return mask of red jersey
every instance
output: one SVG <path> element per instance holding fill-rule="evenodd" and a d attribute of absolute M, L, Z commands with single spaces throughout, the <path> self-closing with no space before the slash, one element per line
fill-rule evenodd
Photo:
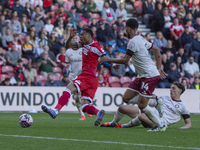
<path fill-rule="evenodd" d="M 170 27 L 170 31 L 174 31 L 174 33 L 178 36 L 182 35 L 181 34 L 184 30 L 184 29 L 181 23 L 177 24 L 179 25 L 172 24 Z M 171 35 L 171 39 L 173 37 L 172 33 Z"/>
<path fill-rule="evenodd" d="M 56 56 L 56 62 L 63 67 L 65 65 L 62 64 L 63 62 L 66 63 L 66 60 L 65 55 L 59 54 Z"/>
<path fill-rule="evenodd" d="M 93 40 L 93 42 L 88 45 L 83 45 L 82 48 L 82 68 L 83 72 L 85 70 L 96 71 L 97 67 L 97 66 L 99 63 L 98 59 L 101 55 L 105 54 L 105 50 L 101 47 L 99 42 L 95 40 Z"/>
<path fill-rule="evenodd" d="M 43 0 L 43 7 L 48 7 L 52 5 L 52 0 Z"/>

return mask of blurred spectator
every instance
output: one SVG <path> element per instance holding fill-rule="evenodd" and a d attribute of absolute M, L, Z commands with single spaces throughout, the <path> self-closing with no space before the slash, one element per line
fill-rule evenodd
<path fill-rule="evenodd" d="M 105 16 L 101 16 L 101 19 L 99 23 L 102 22 L 103 22 L 104 25 L 106 29 L 110 30 L 110 26 L 108 22 L 106 21 L 106 17 Z"/>
<path fill-rule="evenodd" d="M 199 13 L 197 8 L 195 4 L 192 4 L 190 12 L 191 12 L 193 18 L 196 19 L 199 15 L 198 16 Z"/>
<path fill-rule="evenodd" d="M 91 19 L 91 23 L 89 27 L 90 28 L 92 28 L 94 25 L 97 29 L 98 26 L 97 21 L 99 21 L 95 18 L 93 18 Z"/>
<path fill-rule="evenodd" d="M 43 0 L 29 0 L 29 1 L 31 5 L 32 10 L 33 9 L 38 6 L 41 8 L 43 7 Z"/>
<path fill-rule="evenodd" d="M 16 80 L 16 84 L 13 85 L 16 86 L 23 86 L 24 85 L 24 81 L 23 83 L 21 78 L 17 78 Z"/>
<path fill-rule="evenodd" d="M 22 32 L 21 28 L 22 29 L 20 22 L 18 20 L 20 19 L 18 17 L 14 17 L 11 24 L 13 31 L 13 33 L 19 34 L 23 33 Z"/>
<path fill-rule="evenodd" d="M 40 19 L 40 15 L 36 14 L 33 20 L 31 20 L 29 26 L 30 26 L 34 25 L 36 29 L 35 31 L 38 35 L 39 33 L 42 28 L 43 26 L 44 28 L 44 22 Z"/>
<path fill-rule="evenodd" d="M 66 14 L 63 6 L 61 4 L 59 7 L 59 11 L 56 15 L 56 20 L 60 17 L 62 17 L 62 19 L 65 23 L 67 20 L 67 14 Z"/>
<path fill-rule="evenodd" d="M 2 35 L 5 35 L 6 34 L 6 30 L 9 29 L 10 29 L 11 34 L 13 31 L 13 29 L 11 25 L 11 21 L 8 19 L 4 21 L 6 22 L 5 23 L 3 28 L 2 29 Z"/>
<path fill-rule="evenodd" d="M 10 82 L 10 78 L 5 78 L 5 80 L 1 82 L 0 86 L 11 86 Z"/>
<path fill-rule="evenodd" d="M 102 10 L 101 15 L 105 17 L 108 22 L 110 23 L 117 20 L 115 11 L 110 7 L 108 2 L 105 1 L 104 4 L 104 6 Z"/>
<path fill-rule="evenodd" d="M 164 26 L 162 30 L 163 34 L 166 39 L 169 39 L 171 37 L 169 35 L 170 31 L 170 27 L 172 24 L 172 18 L 173 17 L 169 16 L 169 12 L 167 8 L 164 8 L 163 11 L 164 22 Z"/>
<path fill-rule="evenodd" d="M 34 48 L 34 49 L 38 48 L 38 38 L 35 33 L 34 31 L 30 31 L 29 34 L 30 40 L 30 44 L 32 44 Z"/>
<path fill-rule="evenodd" d="M 92 13 L 96 13 L 97 11 L 96 6 L 96 2 L 95 4 L 94 0 L 88 0 L 90 1 L 86 3 L 87 9 L 88 11 Z"/>
<path fill-rule="evenodd" d="M 48 45 L 48 41 L 47 38 L 43 32 L 40 32 L 40 36 L 38 40 L 38 45 L 41 40 L 43 44 L 44 45 Z"/>
<path fill-rule="evenodd" d="M 65 43 L 64 42 L 64 38 L 61 34 L 58 38 L 58 41 L 54 43 L 54 44 L 51 49 L 52 52 L 53 50 L 54 55 L 57 56 L 57 55 L 60 51 L 60 48 L 63 47 L 64 47 Z"/>
<path fill-rule="evenodd" d="M 1 39 L 2 41 L 2 47 L 7 50 L 8 50 L 8 44 L 14 40 L 14 39 L 9 28 L 7 28 L 6 31 L 5 35 L 3 35 Z"/>
<path fill-rule="evenodd" d="M 197 16 L 196 21 L 194 25 L 194 29 L 197 31 L 200 31 L 200 17 L 198 17 Z"/>
<path fill-rule="evenodd" d="M 70 81 L 67 74 L 64 74 L 62 80 L 60 82 L 61 86 L 65 86 L 66 87 L 70 82 Z"/>
<path fill-rule="evenodd" d="M 117 5 L 115 1 L 113 0 L 107 0 L 107 2 L 108 2 L 110 7 L 115 11 L 116 11 L 117 7 Z"/>
<path fill-rule="evenodd" d="M 33 10 L 31 9 L 31 6 L 30 3 L 28 2 L 25 4 L 25 14 L 27 15 L 28 18 L 31 18 L 31 16 L 33 12 Z M 29 1 L 29 0 L 28 0 Z"/>
<path fill-rule="evenodd" d="M 15 0 L 14 3 L 14 5 L 12 7 L 12 11 L 17 11 L 18 17 L 21 18 L 22 16 L 22 14 L 25 10 L 23 6 L 21 4 L 20 6 L 19 0 Z"/>
<path fill-rule="evenodd" d="M 117 26 L 117 30 L 124 30 L 125 29 L 122 19 L 122 17 L 118 17 L 116 22 L 115 23 Z"/>
<path fill-rule="evenodd" d="M 48 54 L 48 57 L 55 62 L 56 62 L 56 57 L 52 51 L 50 50 L 48 45 L 44 45 L 46 46 L 42 46 L 44 47 L 44 52 L 45 50 Z"/>
<path fill-rule="evenodd" d="M 189 79 L 193 77 L 195 75 L 199 75 L 199 65 L 195 62 L 194 61 L 194 57 L 192 56 L 188 56 L 188 60 L 184 65 L 185 77 L 189 78 Z"/>
<path fill-rule="evenodd" d="M 193 18 L 192 14 L 189 12 L 186 14 L 185 21 L 190 20 L 191 20 L 192 24 L 191 23 L 192 27 L 194 25 L 196 21 L 195 18 Z"/>
<path fill-rule="evenodd" d="M 125 75 L 125 65 L 124 64 L 120 64 L 120 68 L 116 70 L 112 67 L 111 68 L 111 75 L 113 76 L 117 76 L 119 78 Z M 120 58 L 124 57 L 124 54 L 123 53 L 119 51 L 116 57 L 116 58 Z"/>
<path fill-rule="evenodd" d="M 48 45 L 50 49 L 51 49 L 54 44 L 56 41 L 57 40 L 55 36 L 55 31 L 52 31 L 49 37 L 48 38 Z"/>
<path fill-rule="evenodd" d="M 185 28 L 183 34 L 182 34 L 180 39 L 181 43 L 181 44 L 186 50 L 185 55 L 188 56 L 190 52 L 192 45 L 193 39 L 194 41 L 193 34 L 189 32 L 189 26 L 187 25 L 185 25 Z"/>
<path fill-rule="evenodd" d="M 147 28 L 149 28 L 150 27 L 149 20 L 153 18 L 153 14 L 155 9 L 155 5 L 153 1 L 151 0 L 147 0 L 143 2 L 142 8 L 142 12 L 143 20 Z"/>
<path fill-rule="evenodd" d="M 14 67 L 17 63 L 18 59 L 21 58 L 21 55 L 19 51 L 17 50 L 16 49 L 15 44 L 12 44 L 11 46 L 11 50 L 9 51 L 7 51 L 6 56 L 7 61 L 7 65 L 13 66 Z"/>
<path fill-rule="evenodd" d="M 15 73 L 15 79 L 16 81 L 19 77 L 23 83 L 24 83 L 26 79 L 25 78 L 24 71 L 23 73 L 23 68 L 22 67 L 18 67 Z"/>
<path fill-rule="evenodd" d="M 60 25 L 58 24 L 63 24 L 63 28 L 65 28 L 67 23 L 63 18 L 63 15 L 61 13 L 58 17 L 58 19 L 54 22 L 54 26 L 57 27 Z M 67 18 L 67 17 L 66 16 L 66 18 Z"/>
<path fill-rule="evenodd" d="M 184 78 L 182 78 L 181 83 L 184 85 L 185 89 L 189 89 L 190 87 L 188 82 L 187 84 L 187 80 Z"/>
<path fill-rule="evenodd" d="M 5 25 L 5 20 L 6 22 L 5 17 L 3 14 L 0 14 L 0 33 L 4 34 L 3 33 L 2 31 Z"/>
<path fill-rule="evenodd" d="M 42 12 L 43 8 L 42 6 L 42 8 L 38 6 L 37 5 L 34 9 L 33 14 L 32 12 L 31 20 L 35 20 L 34 19 L 37 15 L 38 20 L 42 20 L 44 15 L 44 12 Z"/>
<path fill-rule="evenodd" d="M 24 86 L 35 86 L 37 85 L 33 82 L 32 82 L 30 77 L 26 77 L 25 83 Z"/>
<path fill-rule="evenodd" d="M 173 41 L 173 45 L 177 48 L 176 49 L 180 48 L 179 37 L 180 35 L 181 37 L 181 35 L 184 30 L 183 26 L 180 24 L 178 18 L 174 18 L 173 24 L 171 25 L 170 29 L 171 37 Z"/>
<path fill-rule="evenodd" d="M 170 88 L 171 87 L 170 83 L 169 83 L 167 78 L 163 79 L 160 79 L 157 85 L 159 89 L 160 88 Z M 161 65 L 161 68 L 163 68 L 163 65 Z"/>
<path fill-rule="evenodd" d="M 78 22 L 82 20 L 81 19 L 79 13 L 76 12 L 76 10 L 75 6 L 72 6 L 70 12 L 67 14 L 71 16 L 71 21 L 75 22 L 76 25 L 78 25 Z"/>
<path fill-rule="evenodd" d="M 117 39 L 117 46 L 118 48 L 123 50 L 125 52 L 127 47 L 128 41 L 125 37 L 124 39 L 124 32 L 122 31 L 120 31 Z"/>
<path fill-rule="evenodd" d="M 169 83 L 172 83 L 176 81 L 179 81 L 179 79 L 181 76 L 180 72 L 177 70 L 176 65 L 174 62 L 171 62 L 170 65 L 170 70 L 169 70 L 165 73 L 167 74 L 166 78 L 167 78 Z"/>
<path fill-rule="evenodd" d="M 97 30 L 97 40 L 102 43 L 103 43 L 104 46 L 106 44 L 104 43 L 108 40 L 109 32 L 110 32 L 109 29 L 106 29 L 104 23 L 102 22 L 100 22 L 99 25 L 100 26 Z"/>
<path fill-rule="evenodd" d="M 105 82 L 102 74 L 100 72 L 98 75 L 99 85 L 99 87 L 109 87 L 108 83 Z"/>
<path fill-rule="evenodd" d="M 194 89 L 199 90 L 200 88 L 200 82 L 198 77 L 196 77 L 195 76 L 194 81 L 191 86 L 190 89 Z"/>
<path fill-rule="evenodd" d="M 98 40 L 96 39 L 97 37 L 97 33 L 96 35 L 97 27 L 94 26 L 91 28 L 93 32 L 93 39 Z"/>
<path fill-rule="evenodd" d="M 82 4 L 81 1 L 77 0 L 76 3 L 76 12 L 79 13 L 79 14 L 81 18 L 81 20 L 83 20 L 87 22 L 89 21 L 91 17 L 91 13 L 87 10 L 87 6 Z"/>
<path fill-rule="evenodd" d="M 109 71 L 108 69 L 103 69 L 102 72 L 103 77 L 104 81 L 106 84 L 106 86 L 110 86 L 109 81 L 109 77 L 108 72 L 109 74 L 108 70 Z"/>
<path fill-rule="evenodd" d="M 196 33 L 196 39 L 193 39 L 192 42 L 192 50 L 191 55 L 194 56 L 196 64 L 197 63 L 199 63 L 200 51 L 200 31 Z"/>
<path fill-rule="evenodd" d="M 184 66 L 182 62 L 182 60 L 180 56 L 179 55 L 176 59 L 176 63 L 177 69 L 180 73 L 182 77 L 183 76 L 185 75 L 184 69 Z"/>
<path fill-rule="evenodd" d="M 176 15 L 173 10 L 173 9 L 170 8 L 169 11 L 169 15 L 172 19 L 172 21 L 175 17 L 176 19 Z"/>
<path fill-rule="evenodd" d="M 23 45 L 22 46 L 22 57 L 24 57 L 28 59 L 28 60 L 32 60 L 34 56 L 35 51 L 33 46 L 34 45 L 30 44 L 30 37 L 28 35 L 25 37 L 25 41 Z"/>
<path fill-rule="evenodd" d="M 162 31 L 164 24 L 164 20 L 163 11 L 162 4 L 158 2 L 157 1 L 155 8 L 153 15 L 153 16 L 150 27 L 151 27 L 151 31 L 155 32 L 160 31 Z"/>
<path fill-rule="evenodd" d="M 114 37 L 118 37 L 119 31 L 118 29 L 117 31 L 117 27 L 116 23 L 113 23 L 111 26 L 111 32 L 116 36 Z M 109 30 L 110 30 L 110 29 L 109 28 Z"/>
<path fill-rule="evenodd" d="M 5 1 L 5 8 L 11 9 L 14 4 L 14 0 L 8 0 L 10 1 Z"/>
<path fill-rule="evenodd" d="M 69 12 L 70 11 L 72 6 L 74 6 L 74 0 L 66 0 L 63 5 L 65 11 Z"/>
<path fill-rule="evenodd" d="M 18 17 L 18 13 L 15 9 L 15 11 L 12 11 L 11 17 L 8 19 L 12 19 L 11 20 L 16 17 Z"/>
<path fill-rule="evenodd" d="M 53 5 L 52 0 L 43 0 L 43 8 L 45 11 L 45 13 L 51 12 L 51 6 Z"/>
<path fill-rule="evenodd" d="M 8 44 L 8 50 L 12 49 L 11 48 L 11 45 L 14 44 L 15 44 L 16 50 L 17 50 L 21 53 L 19 54 L 22 54 L 22 47 L 21 43 L 17 42 L 19 41 L 19 35 L 18 34 L 14 34 L 13 36 L 14 40 Z"/>
<path fill-rule="evenodd" d="M 180 24 L 184 25 L 185 24 L 184 19 L 184 18 L 180 12 L 178 14 L 177 12 L 177 17 L 178 19 Z"/>
<path fill-rule="evenodd" d="M 65 59 L 66 55 L 65 57 L 66 50 L 65 47 L 61 47 L 60 49 L 60 53 L 59 54 L 58 53 L 56 57 L 56 61 L 62 68 L 66 67 L 66 69 L 69 65 L 66 61 L 66 57 Z"/>
<path fill-rule="evenodd" d="M 127 12 L 125 8 L 124 7 L 124 3 L 121 2 L 119 5 L 119 6 L 116 10 L 116 15 L 117 19 L 119 17 L 121 17 L 123 21 L 125 21 L 127 17 Z"/>
<path fill-rule="evenodd" d="M 114 49 L 117 49 L 117 43 L 115 39 L 115 35 L 112 33 L 110 33 L 107 41 L 106 42 L 106 50 L 108 47 L 108 45 L 112 45 L 113 50 Z"/>
<path fill-rule="evenodd" d="M 24 71 L 25 71 L 26 68 L 23 66 L 24 64 L 22 59 L 20 59 L 22 58 L 18 59 L 16 66 L 14 68 L 15 73 L 19 67 L 21 67 L 23 72 Z"/>
<path fill-rule="evenodd" d="M 179 16 L 180 14 L 183 19 L 186 15 L 186 11 L 184 7 L 184 6 L 179 4 L 176 14 L 177 13 Z"/>
<path fill-rule="evenodd" d="M 187 57 L 184 52 L 184 49 L 183 48 L 179 48 L 178 52 L 175 56 L 174 59 L 175 57 L 175 61 L 179 55 L 182 59 L 182 63 L 184 64 L 187 60 Z"/>
<path fill-rule="evenodd" d="M 170 9 L 173 10 L 173 11 L 175 14 L 178 8 L 178 0 L 173 0 L 169 3 L 168 7 L 169 11 Z"/>
<path fill-rule="evenodd" d="M 61 86 L 59 82 L 59 81 L 54 80 L 53 78 L 53 74 L 48 74 L 48 79 L 44 86 Z"/>
<path fill-rule="evenodd" d="M 148 40 L 147 41 L 152 43 L 151 37 L 149 32 L 148 32 L 144 35 L 144 39 Z"/>
<path fill-rule="evenodd" d="M 77 32 L 80 36 L 80 34 L 84 28 L 83 26 L 83 22 L 81 21 L 79 21 L 77 27 Z"/>
<path fill-rule="evenodd" d="M 12 18 L 10 16 L 10 12 L 9 14 L 10 10 L 6 8 L 4 9 L 3 10 L 2 14 L 4 15 L 6 20 Z"/>
<path fill-rule="evenodd" d="M 22 17 L 20 22 L 21 24 L 21 31 L 25 36 L 28 32 L 29 28 L 29 22 L 27 21 L 27 17 Z"/>
<path fill-rule="evenodd" d="M 158 48 L 160 51 L 161 53 L 163 50 L 163 48 L 167 46 L 167 41 L 164 37 L 161 31 L 157 31 L 159 32 L 156 32 L 156 37 L 153 42 L 153 45 L 157 47 L 158 47 Z"/>
<path fill-rule="evenodd" d="M 39 43 L 39 47 L 35 49 L 35 54 L 34 58 L 37 60 L 44 51 L 43 44 L 43 42 L 41 40 Z"/>
<path fill-rule="evenodd" d="M 51 19 L 47 19 L 47 24 L 44 25 L 46 26 L 44 26 L 47 31 L 49 34 L 49 36 L 54 28 L 54 26 L 51 22 Z"/>
<path fill-rule="evenodd" d="M 4 53 L 3 54 L 3 49 L 4 48 L 0 47 L 0 68 L 1 68 L 2 65 L 6 65 L 6 57 Z M 2 69 L 0 69 L 0 70 L 1 70 Z"/>
<path fill-rule="evenodd" d="M 170 68 L 169 67 L 171 62 L 173 62 L 170 58 L 169 60 L 166 54 L 162 54 L 162 62 L 163 68 L 165 72 L 169 70 Z"/>
<path fill-rule="evenodd" d="M 39 68 L 39 73 L 44 75 L 47 76 L 49 75 L 47 74 L 52 74 L 53 72 L 53 67 L 57 67 L 57 65 L 54 61 L 49 58 L 48 53 L 47 51 L 44 51 L 41 56 L 41 58 L 37 61 L 37 65 Z"/>
<path fill-rule="evenodd" d="M 193 26 L 192 25 L 192 20 L 190 19 L 188 19 L 184 22 L 186 22 L 184 27 L 185 29 L 185 26 L 188 26 L 189 30 L 190 33 L 194 34 L 195 31 Z"/>

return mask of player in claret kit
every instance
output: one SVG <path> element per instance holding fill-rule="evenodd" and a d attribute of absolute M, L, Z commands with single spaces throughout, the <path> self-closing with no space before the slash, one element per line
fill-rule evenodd
<path fill-rule="evenodd" d="M 185 123 L 186 124 L 178 129 L 186 129 L 191 128 L 191 125 L 190 114 L 187 107 L 180 99 L 181 94 L 185 91 L 185 88 L 183 84 L 178 82 L 174 82 L 171 87 L 170 92 L 170 97 L 168 96 L 164 96 L 156 97 L 155 95 L 154 99 L 149 99 L 153 102 L 151 102 L 152 106 L 156 106 L 158 101 L 162 102 L 162 104 L 160 108 L 162 113 L 159 113 L 155 108 L 155 112 L 160 119 L 165 125 L 166 127 L 178 122 L 179 121 L 183 118 Z M 153 128 L 153 130 L 147 130 L 151 132 L 155 132 L 159 131 L 157 127 L 152 121 L 147 118 L 145 114 L 140 112 L 139 108 L 136 106 L 125 105 L 121 105 L 118 109 L 115 115 L 113 120 L 110 122 L 102 124 L 101 127 L 111 127 L 128 128 L 138 126 L 141 124 L 146 128 L 147 127 Z M 125 124 L 118 124 L 118 123 L 122 118 L 125 114 L 132 118 L 133 119 L 129 122 Z"/>
<path fill-rule="evenodd" d="M 151 43 L 146 40 L 141 36 L 136 34 L 137 32 L 138 27 L 138 23 L 136 19 L 130 19 L 126 20 L 126 29 L 127 35 L 130 40 L 128 43 L 127 48 L 126 55 L 122 58 L 109 58 L 108 56 L 102 57 L 101 56 L 100 63 L 107 62 L 112 63 L 127 64 L 131 57 L 132 57 L 132 61 L 135 68 L 138 74 L 138 77 L 130 84 L 128 88 L 125 92 L 123 96 L 123 101 L 127 103 L 131 101 L 136 99 L 138 101 L 138 105 L 141 111 L 145 113 L 145 114 L 151 121 L 157 125 L 159 130 L 163 131 L 167 130 L 165 126 L 156 115 L 152 109 L 152 108 L 147 105 L 148 102 L 158 82 L 161 77 L 161 79 L 165 78 L 165 74 L 163 70 L 161 68 L 161 56 L 158 48 L 156 47 Z M 154 63 L 149 54 L 148 50 L 150 50 L 154 54 L 156 62 L 156 64 Z"/>
<path fill-rule="evenodd" d="M 82 41 L 76 42 L 71 42 L 72 38 L 76 35 L 76 30 L 71 30 L 69 40 L 68 38 L 66 45 L 68 46 L 65 48 L 77 48 L 82 47 L 82 72 L 77 77 L 72 80 L 63 92 L 61 97 L 59 99 L 58 103 L 54 109 L 47 108 L 46 106 L 42 105 L 41 107 L 43 111 L 49 114 L 52 118 L 56 118 L 59 112 L 65 104 L 67 104 L 71 95 L 77 93 L 81 92 L 81 105 L 82 111 L 92 115 L 97 115 L 97 116 L 94 123 L 95 126 L 98 126 L 101 122 L 105 112 L 104 110 L 99 110 L 90 104 L 93 100 L 96 91 L 99 85 L 97 76 L 96 75 L 96 71 L 98 63 L 99 63 L 98 58 L 103 56 L 106 55 L 104 50 L 96 40 L 93 40 L 93 33 L 91 29 L 83 29 L 80 35 L 80 40 Z"/>

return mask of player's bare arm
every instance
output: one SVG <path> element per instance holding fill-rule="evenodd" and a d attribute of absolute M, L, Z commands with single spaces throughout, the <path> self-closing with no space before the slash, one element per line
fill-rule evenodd
<path fill-rule="evenodd" d="M 79 44 L 76 42 L 72 42 L 72 38 L 77 34 L 77 31 L 74 29 L 73 28 L 70 32 L 70 36 L 65 44 L 65 47 L 66 49 L 71 48 L 79 48 Z"/>
<path fill-rule="evenodd" d="M 184 126 L 179 128 L 180 129 L 187 129 L 191 128 L 191 122 L 190 118 L 186 118 L 188 119 L 184 119 L 185 125 Z"/>
<path fill-rule="evenodd" d="M 126 54 L 124 57 L 125 58 L 111 58 L 107 56 L 101 57 L 99 62 L 102 63 L 106 62 L 111 63 L 127 64 L 128 64 L 128 62 L 130 59 L 132 57 Z"/>
<path fill-rule="evenodd" d="M 158 70 L 160 74 L 160 78 L 162 79 L 166 78 L 166 74 L 163 70 L 162 68 L 161 70 L 161 55 L 159 49 L 156 47 L 154 46 L 150 49 L 151 53 L 152 51 L 155 57 L 156 63 L 156 65 Z"/>

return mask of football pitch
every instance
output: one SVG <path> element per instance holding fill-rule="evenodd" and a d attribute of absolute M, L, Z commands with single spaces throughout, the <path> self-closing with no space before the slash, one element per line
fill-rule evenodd
<path fill-rule="evenodd" d="M 86 115 L 87 120 L 83 121 L 78 120 L 80 117 L 78 113 L 60 113 L 56 119 L 51 119 L 49 115 L 41 112 L 42 113 L 30 114 L 33 118 L 33 125 L 28 128 L 23 128 L 19 126 L 18 120 L 19 116 L 23 113 L 0 113 L 0 150 L 131 150 L 156 150 L 191 149 L 195 150 L 200 149 L 200 115 L 191 114 L 192 129 L 181 130 L 177 128 L 184 125 L 184 121 L 182 120 L 178 123 L 171 126 L 164 132 L 148 133 L 146 128 L 140 126 L 132 128 L 112 128 L 98 127 L 94 126 L 95 115 L 90 118 Z M 114 113 L 110 113 L 104 115 L 103 122 L 107 122 L 112 120 Z M 126 116 L 119 123 L 125 123 L 131 120 Z"/>

